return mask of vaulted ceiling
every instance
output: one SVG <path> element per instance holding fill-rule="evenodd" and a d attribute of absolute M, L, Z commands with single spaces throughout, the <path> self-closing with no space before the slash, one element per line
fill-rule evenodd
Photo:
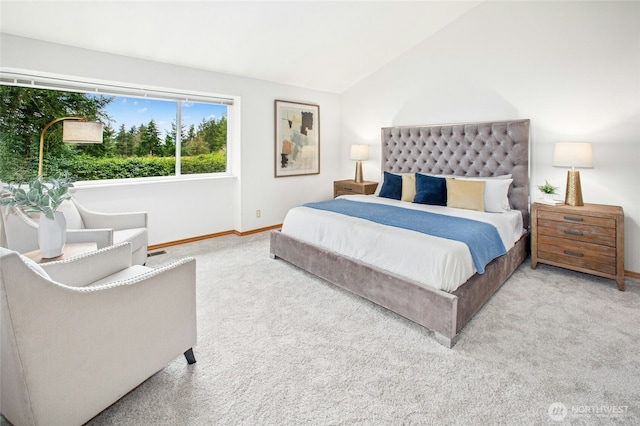
<path fill-rule="evenodd" d="M 10 1 L 0 0 L 0 32 L 100 51 L 292 85 L 336 93 L 342 92 L 478 5 L 481 1 L 169 1 L 152 0 L 142 1 Z"/>

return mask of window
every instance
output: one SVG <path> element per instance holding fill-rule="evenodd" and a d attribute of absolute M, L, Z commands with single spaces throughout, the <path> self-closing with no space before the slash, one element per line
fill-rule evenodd
<path fill-rule="evenodd" d="M 95 85 L 48 79 L 28 79 L 21 76 L 9 76 L 3 73 L 0 83 L 0 181 L 17 182 L 35 178 L 38 168 L 40 131 L 55 118 L 71 116 L 100 121 L 104 124 L 102 144 L 71 145 L 62 143 L 62 123 L 56 123 L 46 131 L 44 140 L 43 173 L 48 176 L 54 176 L 67 172 L 75 179 L 80 181 L 186 175 L 209 173 L 223 173 L 227 171 L 227 128 L 228 106 L 233 104 L 231 99 L 198 96 Z"/>

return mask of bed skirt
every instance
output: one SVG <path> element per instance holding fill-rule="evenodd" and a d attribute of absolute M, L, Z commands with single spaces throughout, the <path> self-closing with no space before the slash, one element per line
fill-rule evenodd
<path fill-rule="evenodd" d="M 482 275 L 476 274 L 452 293 L 424 287 L 414 281 L 350 258 L 344 257 L 315 245 L 310 244 L 284 234 L 277 230 L 270 233 L 270 254 L 272 258 L 280 258 L 298 267 L 417 323 L 433 332 L 437 341 L 450 348 L 455 344 L 460 331 L 524 260 L 529 255 L 529 234 L 524 235 L 507 253 L 491 261 Z"/>

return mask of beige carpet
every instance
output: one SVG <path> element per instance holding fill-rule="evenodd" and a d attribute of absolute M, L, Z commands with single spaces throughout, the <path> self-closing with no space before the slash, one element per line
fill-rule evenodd
<path fill-rule="evenodd" d="M 455 348 L 447 349 L 435 342 L 423 328 L 279 260 L 270 260 L 268 232 L 247 237 L 227 236 L 165 249 L 168 253 L 150 258 L 150 266 L 187 255 L 197 258 L 198 342 L 194 349 L 198 362 L 189 367 L 182 356 L 91 421 L 92 425 L 419 425 L 431 424 L 480 425 L 558 424 L 552 417 L 573 424 L 639 424 L 640 406 L 640 281 L 627 279 L 625 292 L 619 292 L 613 281 L 546 266 L 531 271 L 528 259 L 464 329 Z"/>

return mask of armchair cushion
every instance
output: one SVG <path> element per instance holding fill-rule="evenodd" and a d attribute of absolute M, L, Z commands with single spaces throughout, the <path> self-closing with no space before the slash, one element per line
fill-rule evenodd
<path fill-rule="evenodd" d="M 97 281 L 103 280 L 108 277 L 120 271 L 127 270 L 131 265 L 131 247 L 129 243 L 122 243 L 120 244 L 66 259 L 42 264 L 42 267 L 52 280 L 73 287 L 85 287 Z"/>
<path fill-rule="evenodd" d="M 138 277 L 148 272 L 153 271 L 153 269 L 145 266 L 139 265 L 134 265 L 128 268 L 117 272 L 106 277 L 86 285 L 85 287 L 92 287 L 104 285 L 113 283 L 121 281 L 125 281 L 135 277 Z"/>

